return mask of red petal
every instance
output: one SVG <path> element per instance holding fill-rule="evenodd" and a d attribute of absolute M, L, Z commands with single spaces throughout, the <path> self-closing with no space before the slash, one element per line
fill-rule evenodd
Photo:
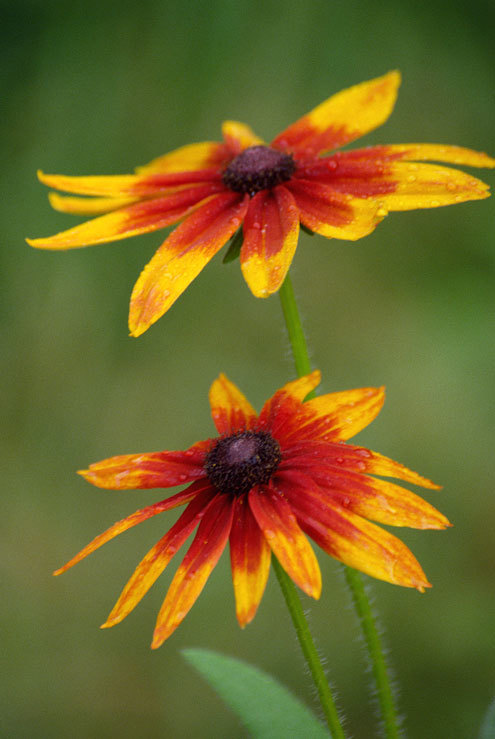
<path fill-rule="evenodd" d="M 204 476 L 203 462 L 209 446 L 209 441 L 201 441 L 185 451 L 169 451 L 115 456 L 90 465 L 89 469 L 78 472 L 89 482 L 98 487 L 109 489 L 143 489 L 161 487 L 170 487 L 183 484 L 200 478 Z"/>
<path fill-rule="evenodd" d="M 102 628 L 107 628 L 115 625 L 123 620 L 135 607 L 148 591 L 166 567 L 169 562 L 199 523 L 215 495 L 214 489 L 210 488 L 195 497 L 173 526 L 147 554 L 138 566 L 126 585 L 119 598 Z"/>
<path fill-rule="evenodd" d="M 244 238 L 240 256 L 242 272 L 251 290 L 256 297 L 267 297 L 278 290 L 285 278 L 290 266 L 297 246 L 299 233 L 299 212 L 293 196 L 285 187 L 279 186 L 271 190 L 261 191 L 252 198 L 244 223 Z"/>
<path fill-rule="evenodd" d="M 158 514 L 189 502 L 202 492 L 211 490 L 211 485 L 208 480 L 195 482 L 187 489 L 165 500 L 161 501 L 139 510 L 115 524 L 98 536 L 66 564 L 53 573 L 55 576 L 61 574 L 107 542 L 136 525 Z"/>
<path fill-rule="evenodd" d="M 315 598 L 319 598 L 321 591 L 321 575 L 318 563 L 310 544 L 299 527 L 291 507 L 277 491 L 266 486 L 255 486 L 249 493 L 249 504 L 252 512 L 270 547 L 282 566 L 297 585 L 308 595 Z"/>
<path fill-rule="evenodd" d="M 201 592 L 209 576 L 216 565 L 227 543 L 232 524 L 233 510 L 232 500 L 227 495 L 219 495 L 212 502 L 203 518 L 195 538 L 183 561 L 177 571 L 158 616 L 152 644 L 152 648 L 158 648 L 179 625 L 188 613 Z"/>
<path fill-rule="evenodd" d="M 142 272 L 133 290 L 130 307 L 129 324 L 131 335 L 139 336 L 164 314 L 217 252 L 239 228 L 247 209 L 249 197 L 230 192 L 226 192 L 215 196 L 200 207 L 172 232 Z"/>
<path fill-rule="evenodd" d="M 253 619 L 255 615 L 264 592 L 269 573 L 271 556 L 271 550 L 254 517 L 248 504 L 246 496 L 241 496 L 234 501 L 234 514 L 230 539 L 230 549 L 231 565 L 236 605 L 236 613 L 239 624 L 242 628 Z"/>

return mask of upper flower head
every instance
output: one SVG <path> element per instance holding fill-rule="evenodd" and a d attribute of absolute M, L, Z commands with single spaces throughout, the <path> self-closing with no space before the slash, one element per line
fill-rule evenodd
<path fill-rule="evenodd" d="M 209 390 L 212 415 L 219 437 L 197 443 L 185 451 L 170 451 L 116 456 L 92 465 L 80 473 L 97 487 L 113 489 L 168 487 L 190 483 L 184 491 L 140 510 L 109 527 L 55 574 L 60 574 L 117 535 L 159 513 L 187 503 L 180 518 L 143 559 L 128 582 L 103 627 L 110 627 L 123 620 L 142 598 L 197 526 L 197 533 L 170 586 L 158 617 L 152 647 L 159 647 L 185 617 L 199 595 L 229 540 L 231 565 L 238 621 L 242 627 L 253 619 L 265 589 L 272 551 L 291 578 L 307 594 L 318 599 L 321 589 L 321 577 L 318 563 L 306 535 L 312 538 L 326 553 L 376 578 L 423 591 L 429 584 L 418 562 L 403 542 L 366 519 L 389 525 L 442 529 L 450 524 L 444 516 L 417 495 L 397 485 L 370 475 L 393 477 L 428 488 L 439 487 L 400 464 L 377 453 L 344 443 L 377 417 L 384 401 L 384 389 L 366 388 L 325 395 L 303 403 L 304 398 L 317 386 L 321 375 L 317 371 L 282 387 L 265 403 L 259 417 L 240 390 L 221 374 Z"/>
<path fill-rule="evenodd" d="M 66 249 L 107 242 L 151 231 L 182 221 L 162 244 L 137 281 L 131 297 L 129 324 L 131 335 L 138 336 L 163 315 L 220 248 L 242 227 L 241 269 L 253 295 L 265 298 L 279 289 L 290 266 L 298 241 L 300 224 L 329 238 L 356 240 L 370 233 L 389 211 L 433 207 L 488 197 L 487 184 L 458 170 L 419 162 L 429 160 L 480 167 L 495 167 L 495 160 L 482 153 L 459 147 L 429 144 L 409 144 L 372 147 L 323 155 L 362 136 L 386 121 L 393 108 L 401 78 L 396 71 L 337 93 L 283 131 L 267 146 L 246 125 L 228 120 L 223 125 L 223 142 L 198 143 L 180 148 L 138 169 L 136 175 L 77 177 L 39 174 L 40 180 L 52 188 L 93 198 L 67 197 L 51 193 L 50 200 L 56 210 L 83 215 L 107 214 L 48 238 L 27 240 L 35 248 Z"/>

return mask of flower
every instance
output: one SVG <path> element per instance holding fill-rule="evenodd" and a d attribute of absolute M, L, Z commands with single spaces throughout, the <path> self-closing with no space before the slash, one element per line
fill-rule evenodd
<path fill-rule="evenodd" d="M 419 162 L 429 160 L 480 167 L 495 167 L 495 158 L 462 147 L 428 144 L 411 144 L 371 147 L 321 156 L 373 130 L 389 117 L 396 99 L 400 76 L 396 70 L 382 77 L 351 87 L 328 99 L 282 132 L 267 147 L 247 125 L 229 120 L 223 124 L 223 143 L 209 142 L 186 145 L 138 169 L 136 175 L 75 177 L 38 173 L 41 181 L 54 189 L 94 197 L 90 199 L 49 194 L 52 206 L 60 211 L 84 215 L 104 215 L 51 237 L 27 240 L 35 248 L 66 249 L 108 242 L 166 227 L 180 220 L 181 224 L 169 235 L 141 274 L 132 292 L 129 317 L 130 334 L 138 337 L 169 309 L 200 271 L 243 224 L 241 269 L 254 296 L 267 297 L 279 289 L 291 264 L 298 241 L 299 225 L 330 238 L 356 240 L 369 234 L 390 211 L 433 207 L 488 197 L 488 185 L 458 170 Z"/>
<path fill-rule="evenodd" d="M 124 455 L 103 460 L 80 472 L 85 479 L 100 488 L 117 489 L 171 487 L 188 483 L 188 487 L 173 496 L 139 510 L 108 528 L 54 574 L 60 574 L 118 535 L 157 514 L 187 504 L 179 519 L 140 562 L 102 628 L 110 627 L 122 621 L 140 601 L 197 526 L 197 533 L 172 581 L 158 616 L 152 647 L 159 647 L 182 621 L 195 602 L 229 540 L 237 618 L 242 628 L 253 619 L 266 586 L 272 552 L 295 583 L 307 594 L 318 599 L 321 589 L 320 568 L 305 533 L 331 556 L 374 577 L 421 591 L 430 586 L 417 560 L 401 541 L 366 519 L 389 525 L 440 529 L 450 525 L 445 516 L 415 494 L 395 484 L 369 475 L 393 477 L 428 488 L 439 489 L 434 483 L 385 456 L 345 442 L 373 420 L 384 403 L 384 388 L 365 388 L 329 394 L 302 403 L 304 399 L 319 383 L 321 374 L 317 371 L 283 386 L 265 403 L 259 417 L 241 391 L 222 374 L 212 384 L 209 395 L 213 419 L 219 436 L 195 444 L 186 450 Z"/>

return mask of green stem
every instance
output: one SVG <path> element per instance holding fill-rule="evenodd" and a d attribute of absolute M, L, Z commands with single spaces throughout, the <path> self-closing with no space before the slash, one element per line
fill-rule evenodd
<path fill-rule="evenodd" d="M 294 584 L 273 554 L 272 557 L 273 566 L 294 625 L 299 642 L 318 693 L 325 717 L 333 739 L 346 739 L 343 731 L 333 697 L 303 611 L 301 603 Z"/>
<path fill-rule="evenodd" d="M 344 572 L 360 622 L 366 643 L 376 685 L 379 703 L 386 737 L 390 739 L 397 739 L 400 735 L 398 716 L 382 647 L 369 599 L 366 594 L 363 580 L 359 572 L 344 565 Z"/>
<path fill-rule="evenodd" d="M 344 565 L 344 570 L 346 578 L 359 619 L 367 648 L 376 684 L 377 695 L 387 739 L 397 739 L 399 735 L 398 717 L 380 638 L 370 604 L 369 600 L 366 594 L 362 578 L 359 572 Z M 306 340 L 289 274 L 288 273 L 279 292 L 283 312 L 298 376 L 307 374 L 312 370 Z"/>

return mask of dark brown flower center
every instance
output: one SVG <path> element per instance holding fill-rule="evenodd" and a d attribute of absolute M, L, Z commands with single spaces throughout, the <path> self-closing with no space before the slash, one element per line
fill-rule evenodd
<path fill-rule="evenodd" d="M 222 176 L 223 182 L 229 189 L 237 192 L 248 193 L 252 196 L 259 191 L 270 188 L 289 180 L 297 167 L 291 154 L 283 153 L 262 145 L 258 145 L 246 149 L 234 159 L 224 171 Z"/>
<path fill-rule="evenodd" d="M 219 439 L 207 454 L 204 467 L 207 475 L 214 486 L 224 493 L 239 495 L 246 492 L 255 485 L 267 483 L 281 461 L 281 452 L 279 444 L 268 432 L 260 431 L 243 431 L 224 438 Z"/>

